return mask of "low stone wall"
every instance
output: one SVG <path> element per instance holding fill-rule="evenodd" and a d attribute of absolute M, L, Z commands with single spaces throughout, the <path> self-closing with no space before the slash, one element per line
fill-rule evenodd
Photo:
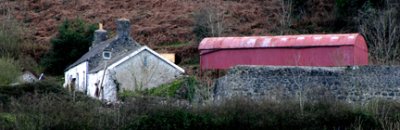
<path fill-rule="evenodd" d="M 400 99 L 400 66 L 371 66 L 349 67 L 283 67 L 261 66 L 238 66 L 229 70 L 226 76 L 222 77 L 215 81 L 214 86 L 214 91 L 213 96 L 215 101 L 220 101 L 225 99 L 229 99 L 233 97 L 245 97 L 258 100 L 261 99 L 267 99 L 278 100 L 292 98 L 304 100 L 316 100 L 337 99 L 349 102 L 363 102 L 375 99 L 383 99 L 396 100 Z"/>

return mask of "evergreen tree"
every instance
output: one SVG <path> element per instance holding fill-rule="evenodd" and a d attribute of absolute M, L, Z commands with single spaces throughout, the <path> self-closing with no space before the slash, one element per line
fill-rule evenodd
<path fill-rule="evenodd" d="M 93 38 L 93 34 L 96 27 L 94 24 L 88 24 L 81 19 L 77 18 L 72 20 L 66 20 L 59 26 L 57 35 L 51 39 L 51 48 L 49 52 L 45 56 L 42 61 L 42 63 L 45 67 L 45 71 L 50 74 L 54 75 L 58 75 L 62 74 L 67 67 L 81 57 L 85 53 L 87 52 L 91 44 Z"/>

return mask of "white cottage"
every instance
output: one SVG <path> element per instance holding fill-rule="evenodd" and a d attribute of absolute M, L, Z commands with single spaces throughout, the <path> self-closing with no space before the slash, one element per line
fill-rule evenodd
<path fill-rule="evenodd" d="M 103 85 L 104 89 L 100 94 L 99 98 L 109 101 L 117 101 L 117 92 L 124 90 L 132 90 L 132 91 L 156 87 L 162 84 L 170 82 L 183 74 L 184 70 L 170 61 L 164 58 L 159 54 L 146 46 L 140 46 L 130 35 L 130 23 L 128 19 L 117 19 L 117 36 L 107 40 L 107 31 L 103 30 L 101 26 L 95 32 L 94 40 L 88 52 L 65 70 L 65 82 L 68 83 L 72 78 L 76 78 L 76 89 L 85 93 L 88 95 L 95 97 L 96 87 Z M 103 51 L 107 51 L 111 52 L 111 58 L 107 60 L 103 58 Z"/>

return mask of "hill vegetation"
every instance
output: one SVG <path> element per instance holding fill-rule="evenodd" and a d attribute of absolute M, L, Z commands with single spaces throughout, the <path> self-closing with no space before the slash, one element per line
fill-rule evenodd
<path fill-rule="evenodd" d="M 95 23 L 101 22 L 114 36 L 115 19 L 122 17 L 130 19 L 133 24 L 132 35 L 135 40 L 160 52 L 173 52 L 177 54 L 178 64 L 186 69 L 189 74 L 196 75 L 198 71 L 198 53 L 197 46 L 200 40 L 205 37 L 298 34 L 323 33 L 349 33 L 358 32 L 364 35 L 368 43 L 371 64 L 399 64 L 400 52 L 400 15 L 399 10 L 400 4 L 399 0 L 141 0 L 119 1 L 99 0 L 95 2 L 84 0 L 0 0 L 0 129 L 205 129 L 348 129 L 400 129 L 400 106 L 399 102 L 377 101 L 366 104 L 349 104 L 338 101 L 300 102 L 289 100 L 280 102 L 268 101 L 254 102 L 237 98 L 222 104 L 199 102 L 196 97 L 202 84 L 210 86 L 210 82 L 199 84 L 195 77 L 180 79 L 170 84 L 138 93 L 121 93 L 119 96 L 124 98 L 124 102 L 110 105 L 78 93 L 76 100 L 60 86 L 59 78 L 47 77 L 48 81 L 10 86 L 23 69 L 40 73 L 44 71 L 58 77 L 67 65 L 75 60 L 88 49 Z M 202 88 L 200 96 L 209 97 L 209 88 Z M 178 99 L 185 99 L 193 102 L 187 104 L 180 104 Z"/>
<path fill-rule="evenodd" d="M 79 18 L 91 24 L 100 22 L 105 24 L 105 29 L 112 31 L 115 27 L 115 19 L 122 17 L 130 19 L 133 24 L 132 35 L 137 41 L 161 52 L 176 52 L 180 66 L 192 65 L 198 55 L 197 45 L 202 38 L 212 36 L 240 36 L 263 35 L 328 33 L 347 33 L 360 32 L 366 37 L 370 51 L 371 63 L 378 64 L 397 64 L 399 47 L 399 1 L 395 0 L 305 0 L 226 0 L 205 1 L 185 0 L 134 0 L 125 2 L 101 0 L 94 2 L 89 2 L 85 0 L 69 0 L 65 1 L 39 0 L 13 1 L 5 0 L 0 2 L 0 19 L 6 19 L 11 16 L 21 23 L 17 26 L 24 26 L 25 30 L 22 39 L 34 44 L 27 44 L 23 53 L 27 54 L 36 61 L 40 61 L 46 52 L 51 50 L 50 39 L 59 36 L 59 26 L 67 20 Z M 179 46 L 168 46 L 176 43 L 184 43 Z"/>

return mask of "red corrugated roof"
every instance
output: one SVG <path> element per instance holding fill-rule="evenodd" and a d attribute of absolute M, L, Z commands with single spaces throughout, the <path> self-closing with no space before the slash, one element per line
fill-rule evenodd
<path fill-rule="evenodd" d="M 262 36 L 240 37 L 218 37 L 206 38 L 202 40 L 199 46 L 199 50 L 208 50 L 228 48 L 261 48 L 282 47 L 301 47 L 324 46 L 331 46 L 350 45 L 354 45 L 358 42 L 364 42 L 363 45 L 365 45 L 365 41 L 363 39 L 362 35 L 356 33 L 351 34 L 328 34 L 306 35 L 295 35 L 273 36 Z M 360 38 L 363 40 L 356 40 Z"/>

